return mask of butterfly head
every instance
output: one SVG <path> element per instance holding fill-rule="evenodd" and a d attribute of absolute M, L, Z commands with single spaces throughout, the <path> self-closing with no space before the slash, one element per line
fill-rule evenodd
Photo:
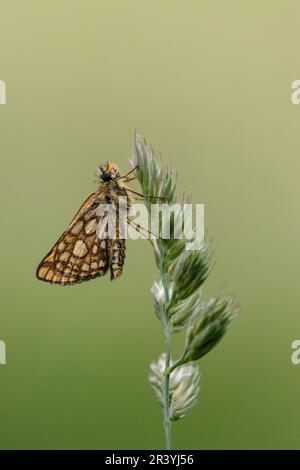
<path fill-rule="evenodd" d="M 109 162 L 108 161 L 106 167 L 102 166 L 99 169 L 98 176 L 99 174 L 99 179 L 103 182 L 109 182 L 120 176 L 120 172 L 117 167 L 113 164 Z"/>

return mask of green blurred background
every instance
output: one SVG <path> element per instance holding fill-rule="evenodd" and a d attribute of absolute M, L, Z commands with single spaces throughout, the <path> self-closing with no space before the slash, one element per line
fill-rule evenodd
<path fill-rule="evenodd" d="M 4 449 L 26 449 L 163 448 L 164 442 L 160 410 L 147 383 L 149 361 L 156 359 L 164 347 L 161 328 L 153 312 L 149 289 L 156 275 L 152 250 L 146 241 L 129 241 L 124 277 L 113 284 L 106 278 L 71 287 L 52 286 L 35 280 L 35 267 L 63 231 L 85 197 L 93 191 L 95 167 L 105 160 L 117 161 L 124 170 L 128 169 L 134 129 L 148 138 L 168 163 L 179 171 L 179 191 L 192 191 L 194 201 L 205 203 L 206 229 L 214 238 L 215 266 L 205 287 L 206 297 L 225 287 L 239 299 L 243 311 L 221 344 L 200 363 L 203 376 L 199 404 L 186 418 L 172 426 L 174 448 L 215 449 L 251 449 L 300 448 L 300 369 L 290 363 L 291 342 L 300 337 L 299 262 L 299 139 L 300 107 L 291 103 L 291 81 L 300 78 L 300 63 L 298 53 L 300 2 L 244 1 L 133 1 L 1 0 L 0 77 L 7 84 L 7 104 L 0 107 L 1 174 L 1 299 L 0 338 L 7 343 L 7 365 L 0 367 L 0 446 Z"/>

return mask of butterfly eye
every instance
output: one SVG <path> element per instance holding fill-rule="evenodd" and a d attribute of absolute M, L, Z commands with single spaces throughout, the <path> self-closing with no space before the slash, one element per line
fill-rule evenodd
<path fill-rule="evenodd" d="M 101 179 L 106 182 L 110 181 L 112 177 L 111 173 L 107 171 L 104 171 L 101 176 Z"/>

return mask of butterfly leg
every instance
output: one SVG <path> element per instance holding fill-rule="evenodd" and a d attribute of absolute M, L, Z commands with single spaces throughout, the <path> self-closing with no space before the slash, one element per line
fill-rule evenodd
<path fill-rule="evenodd" d="M 130 171 L 126 174 L 115 179 L 116 182 L 117 180 L 126 178 L 136 170 L 139 166 L 138 164 L 136 167 L 135 167 Z"/>
<path fill-rule="evenodd" d="M 123 182 L 127 183 L 136 179 L 136 177 L 132 177 L 127 179 Z"/>
<path fill-rule="evenodd" d="M 162 201 L 167 202 L 167 198 L 166 197 L 150 196 L 146 196 L 133 190 L 127 188 L 126 191 L 128 191 L 140 197 L 141 199 L 146 200 L 154 199 L 157 200 L 164 200 Z"/>
<path fill-rule="evenodd" d="M 144 232 L 144 236 L 146 234 L 150 235 L 155 238 L 161 239 L 161 237 L 152 233 L 151 231 L 143 227 L 139 224 L 137 224 L 132 220 L 128 218 L 127 220 L 129 225 L 131 225 L 136 231 L 140 233 Z M 147 239 L 152 243 L 150 238 L 149 240 L 148 236 Z"/>

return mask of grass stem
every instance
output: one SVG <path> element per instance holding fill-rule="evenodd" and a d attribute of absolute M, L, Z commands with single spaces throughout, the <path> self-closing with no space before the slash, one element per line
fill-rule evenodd
<path fill-rule="evenodd" d="M 161 263 L 160 272 L 163 285 L 165 297 L 164 320 L 163 319 L 164 327 L 164 332 L 166 348 L 166 359 L 164 375 L 163 398 L 163 405 L 164 425 L 165 435 L 166 449 L 169 450 L 171 449 L 171 432 L 170 409 L 170 395 L 169 391 L 170 383 L 170 373 L 171 351 L 171 326 L 170 324 L 167 306 L 169 302 L 169 289 L 167 276 L 163 267 Z"/>
<path fill-rule="evenodd" d="M 170 376 L 169 369 L 170 361 L 171 339 L 170 329 L 166 328 L 165 330 L 166 352 L 166 359 L 164 379 L 163 396 L 164 425 L 165 435 L 166 449 L 169 450 L 171 449 L 171 432 L 170 409 L 170 401 L 169 392 Z"/>

